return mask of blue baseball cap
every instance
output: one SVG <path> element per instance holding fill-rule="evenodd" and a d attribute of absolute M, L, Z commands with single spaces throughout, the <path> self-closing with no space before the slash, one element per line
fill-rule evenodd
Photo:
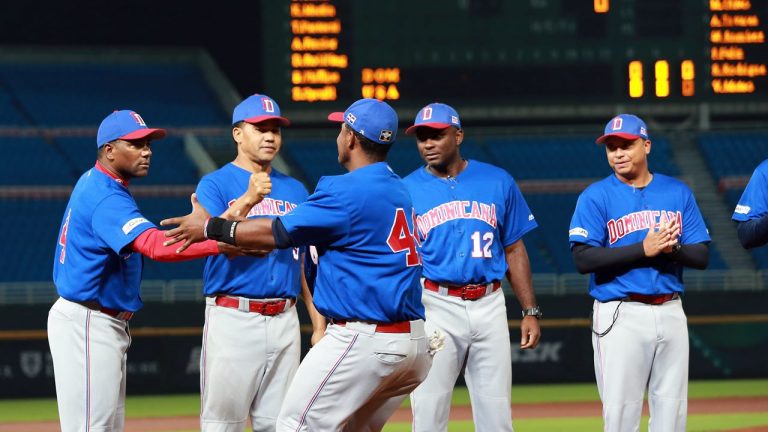
<path fill-rule="evenodd" d="M 116 110 L 105 118 L 101 123 L 98 129 L 97 138 L 97 148 L 101 147 L 105 144 L 119 139 L 128 140 L 134 140 L 146 138 L 151 140 L 156 139 L 162 139 L 167 135 L 165 129 L 149 128 L 141 116 L 133 110 Z"/>
<path fill-rule="evenodd" d="M 461 125 L 458 113 L 455 109 L 448 105 L 441 103 L 431 103 L 420 110 L 417 114 L 413 125 L 406 129 L 405 133 L 409 135 L 415 133 L 416 129 L 421 126 L 436 129 L 444 129 L 453 126 L 461 130 Z"/>
<path fill-rule="evenodd" d="M 290 121 L 287 118 L 281 117 L 279 105 L 273 99 L 266 95 L 254 94 L 244 100 L 234 108 L 232 120 L 233 125 L 242 121 L 253 124 L 276 118 L 280 124 L 284 126 L 290 125 Z"/>
<path fill-rule="evenodd" d="M 332 121 L 346 124 L 354 131 L 359 133 L 368 139 L 379 144 L 383 144 L 388 145 L 394 143 L 397 134 L 398 122 L 398 118 L 396 113 L 392 107 L 385 102 L 370 98 L 365 98 L 357 101 L 348 107 L 346 111 L 342 112 L 335 112 L 328 115 L 328 119 Z"/>
<path fill-rule="evenodd" d="M 613 118 L 606 124 L 603 135 L 596 140 L 596 143 L 600 144 L 604 143 L 607 138 L 611 136 L 616 136 L 624 139 L 633 140 L 640 138 L 647 140 L 649 139 L 645 122 L 637 116 L 630 114 L 619 114 Z"/>

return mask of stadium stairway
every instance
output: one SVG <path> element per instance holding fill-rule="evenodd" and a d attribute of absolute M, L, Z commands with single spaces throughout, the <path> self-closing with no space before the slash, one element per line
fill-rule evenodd
<path fill-rule="evenodd" d="M 729 208 L 717 192 L 718 188 L 713 175 L 696 145 L 694 136 L 690 134 L 679 133 L 669 136 L 673 145 L 673 157 L 681 171 L 682 177 L 690 180 L 690 185 L 694 192 L 698 204 L 703 215 L 707 221 L 712 241 L 716 244 L 722 258 L 730 270 L 754 270 L 755 266 L 751 257 L 741 246 L 737 238 L 736 225 L 731 219 L 733 208 Z"/>

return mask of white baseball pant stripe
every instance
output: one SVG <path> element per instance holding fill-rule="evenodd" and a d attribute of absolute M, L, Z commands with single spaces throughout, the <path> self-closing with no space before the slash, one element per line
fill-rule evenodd
<path fill-rule="evenodd" d="M 203 346 L 201 357 L 201 431 L 206 432 L 242 432 L 249 417 L 254 431 L 274 431 L 278 414 L 287 390 L 299 365 L 301 351 L 299 321 L 295 306 L 273 317 L 215 305 L 215 298 L 207 298 Z"/>
<path fill-rule="evenodd" d="M 348 354 L 354 345 L 357 339 L 357 335 L 355 335 L 348 345 L 345 351 L 341 354 L 320 385 L 309 402 L 302 414 L 300 420 L 297 430 L 305 424 L 306 422 L 307 415 L 318 397 L 320 393 L 342 361 Z"/>
<path fill-rule="evenodd" d="M 127 351 L 130 345 L 130 338 L 127 321 L 119 320 L 101 312 L 89 309 L 82 305 L 59 298 L 49 311 L 48 324 L 48 338 L 53 360 L 59 416 L 62 432 L 120 432 L 124 430 L 126 367 Z"/>
<path fill-rule="evenodd" d="M 647 388 L 650 413 L 649 432 L 684 432 L 686 427 L 689 348 L 687 322 L 680 298 L 658 305 L 652 305 L 628 301 L 594 302 L 593 311 L 594 330 L 600 333 L 605 331 L 613 323 L 613 327 L 604 337 L 592 336 L 596 379 L 603 406 L 604 430 L 611 432 L 633 432 L 639 430 L 644 396 Z M 617 307 L 619 308 L 617 319 L 613 322 L 613 317 Z"/>
<path fill-rule="evenodd" d="M 350 321 L 345 326 L 329 325 L 323 339 L 311 349 L 300 365 L 286 396 L 278 420 L 278 432 L 379 431 L 402 401 L 425 377 L 429 369 L 431 359 L 428 353 L 423 320 L 411 321 L 411 333 L 376 333 L 374 324 Z"/>
<path fill-rule="evenodd" d="M 445 347 L 434 355 L 432 367 L 426 379 L 411 395 L 414 431 L 425 432 L 447 431 L 454 385 L 459 374 L 463 373 L 469 390 L 475 427 L 478 432 L 513 432 L 511 408 L 511 347 L 504 295 L 501 289 L 475 301 L 467 301 L 457 297 L 442 295 L 425 289 L 422 298 L 426 311 L 425 329 L 428 335 L 437 329 L 446 334 Z"/>

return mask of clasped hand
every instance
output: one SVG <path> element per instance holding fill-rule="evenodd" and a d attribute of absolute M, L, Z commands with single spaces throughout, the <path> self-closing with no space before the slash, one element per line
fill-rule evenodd
<path fill-rule="evenodd" d="M 675 219 L 671 219 L 666 223 L 660 224 L 656 227 L 649 228 L 648 232 L 643 242 L 643 248 L 646 257 L 654 257 L 662 253 L 671 253 L 674 247 L 679 241 L 680 228 Z"/>

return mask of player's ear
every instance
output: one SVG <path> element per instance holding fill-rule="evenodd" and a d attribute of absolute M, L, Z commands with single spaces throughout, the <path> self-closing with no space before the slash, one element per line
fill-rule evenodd
<path fill-rule="evenodd" d="M 648 155 L 651 151 L 652 144 L 650 140 L 646 140 L 644 144 L 645 154 Z"/>
<path fill-rule="evenodd" d="M 242 139 L 242 135 L 243 131 L 239 123 L 235 125 L 234 125 L 232 129 L 232 137 L 235 142 L 239 144 L 240 143 Z"/>
<path fill-rule="evenodd" d="M 114 160 L 114 156 L 115 146 L 114 142 L 108 142 L 102 146 L 102 153 L 103 157 L 110 161 Z"/>
<path fill-rule="evenodd" d="M 463 141 L 464 134 L 463 129 L 458 129 L 456 132 L 456 139 L 457 145 L 461 145 L 461 144 Z"/>
<path fill-rule="evenodd" d="M 343 142 L 348 149 L 350 149 L 354 148 L 357 142 L 357 138 L 354 133 L 352 129 L 351 129 L 345 125 L 344 127 L 344 131 L 346 132 L 343 139 L 344 141 Z"/>

